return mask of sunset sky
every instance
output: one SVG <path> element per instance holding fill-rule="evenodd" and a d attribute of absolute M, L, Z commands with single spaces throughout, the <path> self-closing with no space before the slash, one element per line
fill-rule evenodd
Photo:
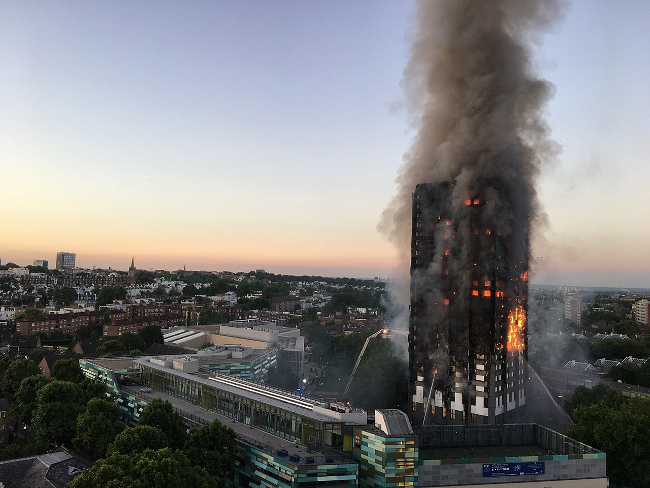
<path fill-rule="evenodd" d="M 0 259 L 24 265 L 35 259 L 48 259 L 53 266 L 57 251 L 77 252 L 77 266 L 127 268 L 134 254 L 137 268 L 236 270 L 264 268 L 268 271 L 365 277 L 390 275 L 397 262 L 395 249 L 375 230 L 381 213 L 395 191 L 395 177 L 414 134 L 404 109 L 400 80 L 408 58 L 414 8 L 410 1 L 164 1 L 113 2 L 4 0 L 0 5 L 0 166 L 2 177 Z M 555 166 L 546 168 L 538 188 L 549 222 L 535 238 L 535 283 L 576 285 L 650 287 L 650 89 L 650 1 L 575 0 L 563 21 L 543 39 L 536 54 L 541 75 L 555 84 L 556 94 L 549 107 L 547 120 L 563 151 Z"/>

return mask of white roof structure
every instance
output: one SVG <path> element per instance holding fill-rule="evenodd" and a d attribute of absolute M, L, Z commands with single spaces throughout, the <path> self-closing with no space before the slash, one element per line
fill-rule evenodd
<path fill-rule="evenodd" d="M 572 360 L 566 363 L 564 367 L 566 369 L 571 369 L 575 371 L 579 371 L 584 372 L 593 371 L 596 369 L 589 363 Z"/>

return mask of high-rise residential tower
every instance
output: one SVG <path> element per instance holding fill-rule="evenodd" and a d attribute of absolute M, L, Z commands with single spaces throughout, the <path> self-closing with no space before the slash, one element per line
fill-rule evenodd
<path fill-rule="evenodd" d="M 56 270 L 70 269 L 74 269 L 75 267 L 76 254 L 74 253 L 62 252 L 58 252 L 56 259 Z"/>
<path fill-rule="evenodd" d="M 451 182 L 418 185 L 413 195 L 411 261 L 411 305 L 409 327 L 409 382 L 410 418 L 415 425 L 429 423 L 498 423 L 507 421 L 509 414 L 525 404 L 525 392 L 527 345 L 526 316 L 528 249 L 527 222 L 505 229 L 500 219 L 494 217 L 495 207 L 480 190 L 459 192 Z"/>

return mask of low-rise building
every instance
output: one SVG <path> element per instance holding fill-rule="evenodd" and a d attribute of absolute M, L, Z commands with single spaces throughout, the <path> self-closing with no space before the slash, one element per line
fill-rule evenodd
<path fill-rule="evenodd" d="M 111 323 L 123 319 L 125 316 L 124 312 L 110 310 L 112 311 L 95 311 L 76 313 L 54 314 L 31 317 L 27 317 L 17 320 L 16 329 L 19 334 L 23 336 L 29 336 L 39 332 L 48 333 L 59 331 L 65 334 L 71 334 L 77 331 L 81 326 L 86 326 L 92 322 L 96 322 L 103 321 L 106 315 Z"/>
<path fill-rule="evenodd" d="M 244 487 L 251 486 L 289 488 L 326 486 L 332 488 L 373 487 L 493 487 L 606 488 L 606 454 L 546 428 L 533 424 L 427 426 L 413 429 L 403 412 L 392 410 L 377 410 L 370 424 L 366 412 L 343 404 L 325 402 L 238 378 L 204 370 L 197 355 L 143 357 L 135 359 L 84 359 L 79 362 L 86 377 L 103 381 L 114 396 L 118 406 L 132 423 L 137 423 L 145 407 L 155 398 L 169 401 L 189 426 L 201 425 L 216 420 L 233 429 L 237 436 L 237 458 L 232 477 L 225 481 L 227 486 Z"/>
<path fill-rule="evenodd" d="M 161 316 L 139 317 L 129 320 L 128 319 L 116 320 L 103 325 L 103 338 L 109 338 L 118 337 L 126 332 L 133 333 L 138 333 L 146 326 L 152 325 L 164 328 L 175 326 L 182 322 L 182 319 L 176 315 L 163 315 Z"/>

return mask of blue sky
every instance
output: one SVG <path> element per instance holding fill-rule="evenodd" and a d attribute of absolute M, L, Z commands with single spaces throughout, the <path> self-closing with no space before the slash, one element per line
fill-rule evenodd
<path fill-rule="evenodd" d="M 405 1 L 365 1 L 61 2 L 3 1 L 0 8 L 0 165 L 5 184 L 0 202 L 5 232 L 0 244 L 0 258 L 25 264 L 63 250 L 77 252 L 79 265 L 126 268 L 133 253 L 142 268 L 266 269 L 360 276 L 387 275 L 396 263 L 396 253 L 375 230 L 379 215 L 395 191 L 394 178 L 413 136 L 402 102 L 401 75 L 407 60 L 415 6 Z M 548 121 L 564 152 L 555 166 L 546 170 L 538 188 L 550 222 L 535 247 L 537 282 L 592 285 L 650 286 L 648 206 L 648 122 L 650 67 L 650 2 L 574 1 L 566 17 L 537 49 L 539 71 L 556 85 L 556 94 L 549 106 Z"/>

